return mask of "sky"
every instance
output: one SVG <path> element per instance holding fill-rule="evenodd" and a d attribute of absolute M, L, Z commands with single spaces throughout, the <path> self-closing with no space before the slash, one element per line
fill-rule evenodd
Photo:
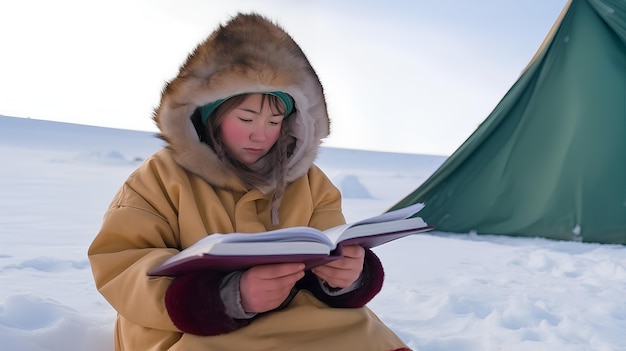
<path fill-rule="evenodd" d="M 80 0 L 23 0 L 0 2 L 0 114 L 5 115 L 145 131 L 157 131 L 151 119 L 165 83 L 173 78 L 189 53 L 220 24 L 238 12 L 257 12 L 277 22 L 298 42 L 316 70 L 325 88 L 332 124 L 331 134 L 325 145 L 344 148 L 450 156 L 489 114 L 519 76 L 538 48 L 568 0 L 489 0 L 465 1 L 418 0 L 362 1 L 307 0 L 299 1 L 275 0 L 260 1 L 244 0 L 216 1 L 192 0 L 116 0 L 102 1 Z"/>
<path fill-rule="evenodd" d="M 626 248 L 622 245 L 613 245 L 465 233 L 446 233 L 434 231 L 397 240 L 374 249 L 386 269 L 383 290 L 367 305 L 414 351 L 529 351 L 626 351 L 626 299 Z M 86 252 L 99 228 L 104 212 L 118 188 L 143 159 L 161 147 L 161 143 L 149 133 L 0 116 L 0 154 L 4 163 L 12 167 L 0 167 L 0 343 L 3 351 L 112 351 L 115 311 L 96 290 Z M 318 164 L 342 192 L 344 212 L 349 222 L 380 214 L 423 182 L 446 158 L 434 156 L 322 148 Z"/>

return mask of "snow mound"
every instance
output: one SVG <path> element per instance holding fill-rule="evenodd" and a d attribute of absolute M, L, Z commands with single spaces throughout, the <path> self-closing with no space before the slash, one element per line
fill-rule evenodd
<path fill-rule="evenodd" d="M 85 260 L 80 261 L 66 260 L 53 257 L 41 257 L 23 261 L 21 264 L 16 265 L 12 265 L 6 266 L 6 268 L 19 269 L 32 269 L 37 270 L 43 272 L 58 272 L 65 271 L 73 269 L 85 269 L 89 268 L 89 262 Z"/>
<path fill-rule="evenodd" d="M 352 175 L 346 175 L 336 183 L 341 193 L 344 198 L 357 199 L 369 199 L 373 198 L 367 188 L 360 182 L 359 177 Z"/>
<path fill-rule="evenodd" d="M 96 351 L 113 350 L 113 345 L 110 331 L 112 322 L 104 322 L 96 318 L 87 319 L 75 310 L 50 299 L 45 299 L 29 294 L 10 295 L 0 307 L 0 338 L 3 350 L 54 351 L 68 351 L 68 345 L 72 345 L 74 350 L 89 350 Z"/>
<path fill-rule="evenodd" d="M 79 154 L 74 160 L 80 162 L 93 163 L 98 163 L 112 165 L 126 165 L 131 164 L 134 162 L 126 159 L 122 153 L 116 150 L 112 150 L 107 152 L 100 152 L 96 151 Z"/>

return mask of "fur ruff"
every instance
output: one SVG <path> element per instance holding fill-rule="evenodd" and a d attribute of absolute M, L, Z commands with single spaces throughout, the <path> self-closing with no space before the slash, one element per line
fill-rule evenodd
<path fill-rule="evenodd" d="M 249 187 L 231 171 L 208 145 L 200 140 L 190 118 L 197 108 L 211 102 L 240 93 L 284 91 L 294 99 L 296 111 L 287 118 L 295 119 L 289 134 L 296 139 L 295 150 L 285 163 L 281 177 L 270 177 L 265 183 L 254 185 L 265 194 L 282 191 L 273 179 L 284 179 L 291 182 L 307 173 L 316 158 L 320 145 L 330 132 L 330 125 L 323 88 L 318 77 L 301 49 L 282 28 L 257 14 L 238 14 L 225 25 L 219 27 L 189 55 L 176 77 L 165 85 L 159 106 L 155 110 L 153 118 L 160 130 L 159 137 L 166 141 L 177 163 L 214 186 L 234 190 L 245 190 Z"/>

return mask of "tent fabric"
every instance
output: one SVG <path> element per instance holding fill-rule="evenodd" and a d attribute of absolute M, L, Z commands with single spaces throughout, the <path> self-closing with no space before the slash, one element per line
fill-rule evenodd
<path fill-rule="evenodd" d="M 391 208 L 396 209 L 420 201 L 427 206 L 418 214 L 439 231 L 460 233 L 499 234 L 592 242 L 626 244 L 626 2 L 622 0 L 570 0 L 539 50 L 517 81 L 481 125 L 441 166 L 438 170 L 414 191 Z"/>

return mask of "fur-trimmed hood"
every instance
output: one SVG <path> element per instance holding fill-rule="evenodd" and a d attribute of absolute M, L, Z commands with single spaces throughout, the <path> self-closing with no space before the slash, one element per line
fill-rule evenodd
<path fill-rule="evenodd" d="M 191 53 L 175 78 L 167 83 L 163 91 L 160 104 L 155 111 L 154 119 L 160 131 L 159 136 L 167 142 L 176 160 L 182 167 L 199 176 L 212 185 L 230 189 L 241 189 L 241 182 L 222 162 L 214 151 L 205 143 L 201 142 L 190 117 L 197 108 L 214 101 L 242 93 L 282 91 L 294 98 L 296 112 L 288 117 L 295 119 L 289 134 L 296 139 L 295 148 L 286 165 L 284 179 L 291 182 L 305 174 L 314 162 L 323 139 L 328 136 L 330 125 L 323 88 L 315 72 L 299 46 L 282 28 L 257 14 L 238 14 L 215 31 Z M 266 193 L 271 192 L 275 184 L 269 182 L 258 188 Z"/>

